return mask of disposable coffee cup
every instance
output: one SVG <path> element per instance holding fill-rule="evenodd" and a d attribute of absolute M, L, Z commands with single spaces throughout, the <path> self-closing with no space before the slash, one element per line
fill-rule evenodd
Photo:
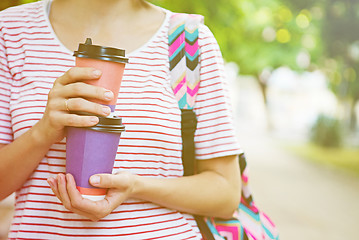
<path fill-rule="evenodd" d="M 89 182 L 90 177 L 95 174 L 106 173 L 111 174 L 113 168 L 120 139 L 121 133 L 125 131 L 125 127 L 122 124 L 122 118 L 115 116 L 108 117 L 99 117 L 99 123 L 92 127 L 81 128 L 73 127 L 67 127 L 66 160 L 66 172 L 72 174 L 75 180 L 77 188 L 84 198 L 96 201 L 104 199 L 107 189 L 93 187 Z"/>
<path fill-rule="evenodd" d="M 114 112 L 117 99 L 123 76 L 125 65 L 128 61 L 128 59 L 125 55 L 125 50 L 123 49 L 101 46 L 97 45 L 93 45 L 91 38 L 87 38 L 85 43 L 78 46 L 78 50 L 74 52 L 75 60 L 75 65 L 78 67 L 92 67 L 102 71 L 101 79 L 85 81 L 91 85 L 100 86 L 112 91 L 114 94 L 114 98 L 109 102 L 102 101 L 98 100 L 92 100 L 92 101 L 106 105 L 110 107 L 112 112 Z"/>

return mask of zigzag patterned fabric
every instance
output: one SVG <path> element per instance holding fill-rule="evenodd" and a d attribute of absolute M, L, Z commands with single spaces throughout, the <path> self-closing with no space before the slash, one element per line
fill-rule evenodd
<path fill-rule="evenodd" d="M 170 18 L 169 39 L 169 54 L 171 85 L 178 103 L 180 109 L 193 109 L 200 82 L 200 73 L 198 35 L 198 30 L 199 24 L 203 22 L 203 16 L 177 13 Z M 221 240 L 279 240 L 277 229 L 270 218 L 258 209 L 253 200 L 252 195 L 248 186 L 248 170 L 246 160 L 244 154 L 239 156 L 242 183 L 241 196 L 241 200 L 237 210 L 231 219 L 205 218 L 204 220 L 210 231 L 210 239 Z M 194 165 L 194 159 L 192 164 Z"/>
<path fill-rule="evenodd" d="M 199 15 L 189 14 L 183 14 L 177 13 L 172 15 L 170 20 L 169 39 L 169 53 L 171 84 L 180 109 L 193 109 L 195 103 L 195 99 L 199 88 L 200 76 L 198 37 L 198 27 L 200 22 L 203 22 L 203 17 Z"/>

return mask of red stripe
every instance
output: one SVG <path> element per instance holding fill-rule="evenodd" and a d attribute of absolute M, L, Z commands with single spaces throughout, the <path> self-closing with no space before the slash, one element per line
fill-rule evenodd
<path fill-rule="evenodd" d="M 176 130 L 181 130 L 180 128 L 176 127 L 169 126 L 158 124 L 147 123 L 135 122 L 131 122 L 133 123 L 125 122 L 127 123 L 123 123 L 127 126 L 131 125 L 138 126 L 151 126 L 160 127 Z M 151 106 L 154 104 L 149 104 L 149 106 Z M 172 123 L 173 123 L 173 121 L 169 121 Z M 144 105 L 146 105 L 145 103 Z"/>
<path fill-rule="evenodd" d="M 31 12 L 27 10 L 25 11 L 27 12 L 23 11 L 8 11 L 12 14 L 7 15 L 3 15 L 1 16 L 5 19 L 10 18 L 21 19 L 25 18 L 28 19 L 33 20 L 45 17 L 37 11 Z M 15 15 L 17 14 L 22 14 L 20 15 Z"/>
<path fill-rule="evenodd" d="M 12 118 L 13 120 L 17 118 L 18 117 L 25 115 L 35 114 L 39 114 L 43 115 L 45 113 L 43 112 L 26 112 L 24 113 L 18 114 L 13 116 Z"/>
<path fill-rule="evenodd" d="M 147 69 L 132 68 L 127 67 L 126 66 L 125 71 L 129 72 L 127 71 L 145 72 L 148 73 L 152 73 L 152 71 Z M 159 69 L 156 69 L 155 72 L 162 72 L 166 74 L 167 74 L 167 72 L 163 70 Z M 161 66 L 160 64 L 159 66 Z"/>
<path fill-rule="evenodd" d="M 28 35 L 33 35 L 40 34 L 49 35 L 53 33 L 46 31 L 42 31 L 44 32 L 25 32 L 11 33 L 13 34 L 5 32 L 4 33 L 3 35 L 6 36 L 13 36 Z"/>
<path fill-rule="evenodd" d="M 214 59 L 214 63 L 219 64 L 216 60 L 217 56 L 213 55 L 205 58 L 203 56 L 201 59 L 201 64 L 204 62 L 209 61 Z"/>
<path fill-rule="evenodd" d="M 166 101 L 166 100 L 162 98 L 150 97 L 142 97 L 139 99 L 144 100 L 158 100 L 165 103 L 173 103 L 170 101 Z M 118 97 L 119 100 L 130 100 L 134 101 L 134 98 L 128 97 L 127 98 L 122 96 L 121 93 L 121 91 Z M 118 107 L 121 104 L 117 104 Z M 169 98 L 172 98 L 168 96 L 166 96 Z M 138 94 L 137 92 L 136 94 Z M 159 95 L 158 93 L 157 95 Z"/>
<path fill-rule="evenodd" d="M 232 131 L 232 129 L 228 129 L 222 130 L 224 129 L 220 129 L 220 130 L 212 132 L 200 134 L 196 134 L 196 137 L 201 137 L 205 136 L 212 135 L 219 133 L 222 133 L 223 136 L 223 133 L 228 131 Z"/>
<path fill-rule="evenodd" d="M 62 55 L 71 56 L 70 54 L 64 52 L 58 51 L 42 50 L 36 49 L 38 50 L 27 49 L 27 52 L 44 53 L 60 54 Z M 15 56 L 19 55 L 19 53 L 13 54 L 9 53 L 6 55 L 11 56 Z M 45 44 L 44 47 L 46 46 Z"/>
<path fill-rule="evenodd" d="M 202 76 L 206 74 L 212 73 L 213 72 L 217 72 L 218 70 L 219 69 L 215 69 L 205 72 L 201 71 L 201 76 Z"/>
<path fill-rule="evenodd" d="M 218 128 L 219 126 L 226 125 L 230 125 L 230 123 L 228 122 L 223 122 L 219 123 L 215 124 L 217 125 L 205 126 L 202 127 L 196 129 L 198 130 L 201 130 L 209 128 Z"/>
<path fill-rule="evenodd" d="M 42 166 L 56 167 L 65 168 L 66 166 L 66 164 L 52 164 L 51 162 L 51 164 L 47 162 L 43 163 L 40 163 L 39 166 L 41 165 Z M 62 157 L 46 157 L 49 159 L 56 159 L 65 161 L 66 160 L 65 155 L 64 157 L 60 158 Z M 31 179 L 32 178 L 28 179 L 31 180 Z"/>
<path fill-rule="evenodd" d="M 11 133 L 7 132 L 1 132 L 0 130 L 0 134 L 8 135 L 9 136 L 13 136 Z M 9 129 L 11 132 L 11 128 L 9 127 L 1 127 L 4 129 Z"/>
<path fill-rule="evenodd" d="M 160 48 L 164 50 L 168 51 L 168 48 L 165 47 L 160 45 L 156 45 L 154 46 L 148 46 L 148 48 L 154 48 L 152 49 Z"/>
<path fill-rule="evenodd" d="M 175 215 L 178 213 L 174 211 L 170 212 L 164 213 L 161 214 L 157 214 L 144 216 L 137 216 L 132 218 L 128 218 L 108 219 L 101 219 L 97 222 L 115 222 L 120 221 L 131 220 L 146 219 L 158 217 L 162 217 L 170 215 Z M 91 220 L 89 219 L 79 219 L 73 218 L 73 219 L 54 217 L 49 216 L 31 215 L 15 215 L 14 218 L 22 218 L 26 217 L 33 218 L 38 218 L 49 219 L 65 221 L 72 222 L 70 221 L 85 222 L 91 222 Z M 34 208 L 34 210 L 39 211 L 49 211 L 62 213 L 73 214 L 75 214 L 69 211 L 62 211 L 54 209 L 48 209 Z M 30 209 L 28 208 L 24 208 L 24 210 L 26 209 Z"/>
<path fill-rule="evenodd" d="M 209 149 L 222 146 L 225 145 L 234 145 L 237 143 L 235 142 L 224 142 L 226 143 L 214 144 L 213 144 L 210 146 L 203 147 L 199 148 L 198 147 L 195 149 L 201 150 L 205 149 Z"/>
<path fill-rule="evenodd" d="M 12 40 L 8 39 L 5 41 L 12 43 L 18 43 L 19 41 L 20 40 L 35 41 L 54 41 L 54 38 L 53 37 L 49 38 L 32 38 L 22 37 L 21 39 Z M 42 44 L 43 46 L 47 46 L 47 44 Z"/>
<path fill-rule="evenodd" d="M 218 63 L 214 62 L 206 65 L 202 64 L 201 66 L 201 70 L 202 72 L 204 68 L 212 66 L 217 64 Z"/>
<path fill-rule="evenodd" d="M 172 158 L 176 158 L 179 156 L 173 155 L 158 154 L 152 153 L 130 153 L 133 155 L 137 155 L 152 156 L 159 156 Z M 130 154 L 127 152 L 118 152 L 118 154 Z"/>
<path fill-rule="evenodd" d="M 46 69 L 37 70 L 23 69 L 22 72 L 44 72 L 59 73 L 64 73 L 64 71 L 62 70 L 44 70 Z"/>
<path fill-rule="evenodd" d="M 42 19 L 43 20 L 35 21 L 29 20 L 25 21 L 17 19 L 15 20 L 3 20 L 2 23 L 17 23 L 15 24 L 24 23 L 32 23 L 36 24 L 46 22 L 46 20 Z"/>
<path fill-rule="evenodd" d="M 22 26 L 11 26 L 11 27 L 9 26 L 3 27 L 4 29 L 11 30 L 23 28 L 27 29 L 38 28 L 48 28 L 48 26 L 46 25 L 38 25 L 28 26 L 24 25 Z"/>
<path fill-rule="evenodd" d="M 204 93 L 198 92 L 197 96 L 207 95 L 211 95 L 212 93 L 219 92 L 223 92 L 223 89 L 215 89 L 217 90 L 209 91 Z M 220 97 L 225 97 L 222 95 L 220 95 Z"/>
<path fill-rule="evenodd" d="M 183 224 L 171 227 L 164 228 L 153 230 L 144 231 L 140 232 L 140 231 L 134 233 L 122 234 L 105 234 L 97 235 L 90 234 L 92 235 L 80 234 L 65 234 L 56 232 L 40 231 L 21 230 L 15 231 L 18 232 L 31 233 L 44 234 L 48 234 L 61 236 L 80 237 L 109 237 L 126 236 L 140 234 L 157 232 L 166 230 L 178 228 L 182 227 L 186 225 L 186 223 Z M 188 230 L 184 232 L 191 231 L 192 230 Z"/>
<path fill-rule="evenodd" d="M 224 83 L 219 81 L 213 82 L 212 81 L 207 85 L 205 85 L 201 84 L 201 88 L 202 90 L 200 91 L 206 92 L 208 91 L 204 90 L 205 88 L 212 87 L 218 85 L 219 85 L 219 88 L 222 86 L 220 85 Z"/>
<path fill-rule="evenodd" d="M 148 169 L 155 170 L 172 171 L 176 171 L 181 172 L 184 170 L 180 169 L 167 168 L 157 167 L 136 167 L 132 166 L 128 167 L 124 166 L 120 166 L 120 167 L 117 168 L 120 169 L 127 169 L 131 170 L 129 169 L 145 170 L 150 170 Z"/>
<path fill-rule="evenodd" d="M 160 52 L 156 51 L 150 52 L 146 51 L 142 51 L 143 53 L 153 55 L 151 54 L 156 54 L 164 56 L 168 56 L 168 52 Z"/>
<path fill-rule="evenodd" d="M 209 105 L 204 105 L 203 107 L 203 105 L 199 107 L 195 108 L 198 110 L 208 109 L 212 107 L 219 106 L 223 105 L 222 108 L 217 107 L 220 109 L 224 109 L 225 111 L 226 107 L 226 102 L 221 101 L 223 102 L 219 102 Z"/>
<path fill-rule="evenodd" d="M 219 115 L 219 114 L 219 113 L 224 112 L 228 111 L 225 109 L 219 109 L 219 110 L 208 112 L 203 112 L 202 111 L 201 116 L 204 116 L 210 114 L 215 114 Z M 227 115 L 225 113 L 224 115 L 220 115 L 221 116 Z"/>
<path fill-rule="evenodd" d="M 54 67 L 55 66 L 60 67 L 64 67 L 69 68 L 74 66 L 72 65 L 67 65 L 55 63 L 48 63 L 32 62 L 26 62 L 25 64 L 17 65 L 12 66 L 11 68 L 13 68 L 20 67 L 20 68 L 27 65 L 46 66 L 50 66 Z M 34 71 L 43 72 L 43 69 L 39 69 L 37 70 L 32 70 Z"/>
<path fill-rule="evenodd" d="M 186 233 L 191 231 L 193 230 L 188 230 L 180 233 L 176 233 L 163 236 L 156 236 L 156 238 L 150 238 L 144 240 L 152 240 L 168 237 L 170 237 Z M 182 237 L 182 240 L 190 239 L 195 238 L 197 237 L 195 236 L 190 236 L 192 237 L 185 238 L 183 239 Z"/>
<path fill-rule="evenodd" d="M 178 116 L 178 114 L 176 113 L 166 112 L 168 113 L 164 112 L 158 111 L 153 110 L 141 109 L 120 108 L 122 109 L 119 109 L 119 111 L 136 112 L 154 113 L 156 113 L 164 115 Z M 128 116 L 127 114 L 123 113 L 122 115 L 123 117 Z"/>
<path fill-rule="evenodd" d="M 165 61 L 166 63 L 168 56 L 164 54 L 163 56 L 166 56 L 163 58 L 158 58 L 146 57 L 148 58 L 144 57 L 136 56 L 131 56 L 131 59 L 134 59 L 132 58 L 137 59 L 145 60 L 154 61 L 158 60 Z"/>
<path fill-rule="evenodd" d="M 215 54 L 212 56 L 219 59 L 223 58 L 220 56 L 222 55 L 221 52 L 217 47 L 218 46 L 213 46 L 217 48 L 213 49 L 209 49 L 205 51 L 203 51 L 200 53 L 206 55 L 208 53 Z M 219 63 L 218 61 L 217 63 Z"/>
<path fill-rule="evenodd" d="M 18 197 L 21 197 L 30 195 L 43 196 L 47 196 L 52 197 L 55 195 L 53 194 L 40 193 L 28 192 L 26 193 L 18 194 Z"/>
<path fill-rule="evenodd" d="M 197 154 L 197 156 L 202 157 L 210 155 L 212 155 L 220 153 L 227 153 L 227 156 L 229 152 L 235 151 L 235 152 L 239 150 L 240 149 L 235 148 L 237 149 L 228 149 L 226 150 L 213 152 L 201 154 Z"/>
<path fill-rule="evenodd" d="M 26 106 L 22 107 L 14 108 L 9 112 L 12 114 L 12 116 L 15 111 L 16 111 L 32 108 L 43 108 L 45 107 L 40 105 L 36 106 Z"/>
<path fill-rule="evenodd" d="M 147 223 L 132 225 L 119 226 L 109 227 L 103 227 L 105 226 L 97 227 L 89 227 L 81 226 L 77 227 L 71 226 L 65 226 L 52 224 L 38 223 L 25 223 L 23 222 L 19 223 L 15 223 L 11 225 L 29 225 L 38 226 L 53 227 L 65 229 L 77 229 L 81 230 L 90 229 L 116 229 L 131 228 L 135 228 L 145 226 L 155 225 L 168 222 L 173 222 L 182 219 L 182 217 L 178 217 L 180 218 L 169 219 L 162 221 Z"/>
<path fill-rule="evenodd" d="M 16 122 L 13 122 L 13 128 L 16 128 L 16 124 L 17 125 L 21 123 L 23 123 L 29 121 L 38 121 L 41 119 L 39 118 L 32 118 L 34 119 L 29 118 L 28 119 L 24 119 L 20 121 Z"/>
<path fill-rule="evenodd" d="M 134 65 L 146 66 L 153 67 L 163 67 L 163 64 L 150 64 L 138 62 L 134 63 L 135 62 L 131 62 L 129 66 Z M 132 58 L 131 56 L 130 58 Z"/>
<path fill-rule="evenodd" d="M 195 142 L 199 144 L 207 142 L 213 142 L 211 141 L 216 142 L 214 141 L 219 140 L 227 138 L 233 138 L 233 135 L 226 135 L 228 136 L 223 136 L 215 138 L 207 139 L 208 140 L 197 141 Z"/>
<path fill-rule="evenodd" d="M 126 145 L 122 144 L 120 145 L 121 147 L 134 148 L 151 149 L 157 149 L 169 151 L 174 152 L 181 152 L 181 150 L 171 148 L 167 148 L 159 146 L 151 146 L 135 145 Z"/>
<path fill-rule="evenodd" d="M 160 79 L 165 80 L 166 80 L 166 78 L 161 76 L 156 75 L 152 73 L 147 75 L 141 75 L 135 74 L 124 72 L 124 75 L 122 76 L 127 77 L 137 77 L 142 78 L 153 77 L 151 76 L 156 77 Z"/>
<path fill-rule="evenodd" d="M 196 103 L 200 103 L 209 101 L 218 99 L 219 98 L 223 98 L 223 95 L 217 95 L 209 98 L 203 97 L 201 100 L 201 98 L 204 94 L 203 95 L 199 97 L 196 99 Z"/>
<path fill-rule="evenodd" d="M 116 162 L 123 162 L 140 163 L 153 163 L 158 164 L 175 165 L 182 165 L 182 162 L 173 162 L 167 161 L 169 162 L 157 160 L 143 160 L 127 159 L 122 158 L 120 159 L 116 159 Z M 181 157 L 176 157 L 179 158 Z"/>
<path fill-rule="evenodd" d="M 160 139 L 148 138 L 138 138 L 130 137 L 132 138 L 126 137 L 121 137 L 122 140 L 126 140 L 141 141 L 154 141 L 166 143 L 180 145 L 182 144 L 178 142 L 164 140 Z"/>
<path fill-rule="evenodd" d="M 67 61 L 73 63 L 74 63 L 74 60 L 72 59 L 52 57 L 38 56 L 27 56 L 26 59 L 44 59 L 48 61 L 46 62 L 51 62 L 53 59 L 54 63 L 56 60 L 56 62 L 60 60 L 61 61 Z M 18 58 L 18 59 L 11 61 L 10 60 L 7 62 L 11 63 L 14 63 L 18 61 L 25 61 L 25 58 Z M 39 62 L 40 65 L 43 62 Z M 71 65 L 74 66 L 74 64 Z"/>
<path fill-rule="evenodd" d="M 22 50 L 26 47 L 38 47 L 39 49 L 53 47 L 59 47 L 59 45 L 57 44 L 52 44 L 34 43 L 30 43 L 26 42 L 19 45 L 10 45 L 6 47 L 7 49 L 12 50 Z M 9 55 L 18 56 L 23 56 L 23 52 L 20 52 L 15 54 L 11 54 Z M 28 48 L 24 51 L 37 51 Z M 20 60 L 23 58 L 18 58 L 20 59 L 16 59 L 16 60 Z M 9 63 L 15 61 L 8 61 Z M 19 42 L 13 42 L 16 43 L 21 43 Z"/>

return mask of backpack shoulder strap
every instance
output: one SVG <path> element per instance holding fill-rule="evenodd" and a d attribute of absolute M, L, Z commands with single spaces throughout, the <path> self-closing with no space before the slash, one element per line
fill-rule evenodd
<path fill-rule="evenodd" d="M 195 171 L 195 152 L 194 135 L 197 124 L 197 119 L 193 110 L 200 82 L 199 50 L 198 37 L 199 33 L 198 29 L 201 22 L 203 22 L 203 17 L 199 15 L 175 13 L 170 17 L 170 25 L 168 35 L 170 74 L 170 83 L 179 106 L 181 110 L 181 123 L 182 145 L 182 161 L 185 176 L 193 175 Z"/>
<path fill-rule="evenodd" d="M 200 51 L 198 43 L 199 27 L 200 23 L 203 23 L 203 16 L 192 14 L 174 13 L 170 19 L 170 26 L 168 35 L 169 47 L 170 76 L 171 78 L 170 83 L 179 105 L 179 109 L 193 109 L 199 87 L 200 77 L 199 54 Z"/>
<path fill-rule="evenodd" d="M 197 124 L 197 119 L 193 110 L 200 83 L 200 71 L 199 56 L 200 49 L 198 44 L 199 26 L 203 21 L 203 17 L 199 15 L 176 13 L 170 18 L 170 26 L 168 36 L 169 46 L 170 82 L 179 106 L 181 110 L 181 124 L 182 146 L 182 162 L 184 169 L 184 176 L 194 175 L 195 171 L 195 152 L 194 135 Z M 194 217 L 202 235 L 207 240 L 214 240 L 214 236 L 204 220 L 203 217 L 195 215 Z"/>

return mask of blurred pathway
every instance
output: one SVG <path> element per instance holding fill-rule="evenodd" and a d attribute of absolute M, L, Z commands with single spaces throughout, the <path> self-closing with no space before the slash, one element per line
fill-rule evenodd
<path fill-rule="evenodd" d="M 250 78 L 242 77 L 238 80 L 233 70 L 229 77 L 230 91 L 237 128 L 238 137 L 247 157 L 249 168 L 249 184 L 258 207 L 263 210 L 271 217 L 278 227 L 281 240 L 359 240 L 359 177 L 355 177 L 339 170 L 319 165 L 296 156 L 285 150 L 273 136 L 265 131 L 265 111 L 261 94 L 257 82 Z M 306 138 L 302 131 L 298 133 L 301 138 L 290 129 L 281 125 L 281 131 L 287 139 L 301 139 Z M 282 121 L 286 121 L 288 113 L 284 110 L 281 114 Z M 227 68 L 229 74 L 231 69 Z"/>
<path fill-rule="evenodd" d="M 351 240 L 359 240 L 359 178 L 336 170 L 323 167 L 299 158 L 282 149 L 275 140 L 259 130 L 253 132 L 248 125 L 238 129 L 238 137 L 247 155 L 250 169 L 250 186 L 257 205 L 271 216 L 278 227 L 281 235 L 281 240 L 338 240 L 342 239 Z"/>

